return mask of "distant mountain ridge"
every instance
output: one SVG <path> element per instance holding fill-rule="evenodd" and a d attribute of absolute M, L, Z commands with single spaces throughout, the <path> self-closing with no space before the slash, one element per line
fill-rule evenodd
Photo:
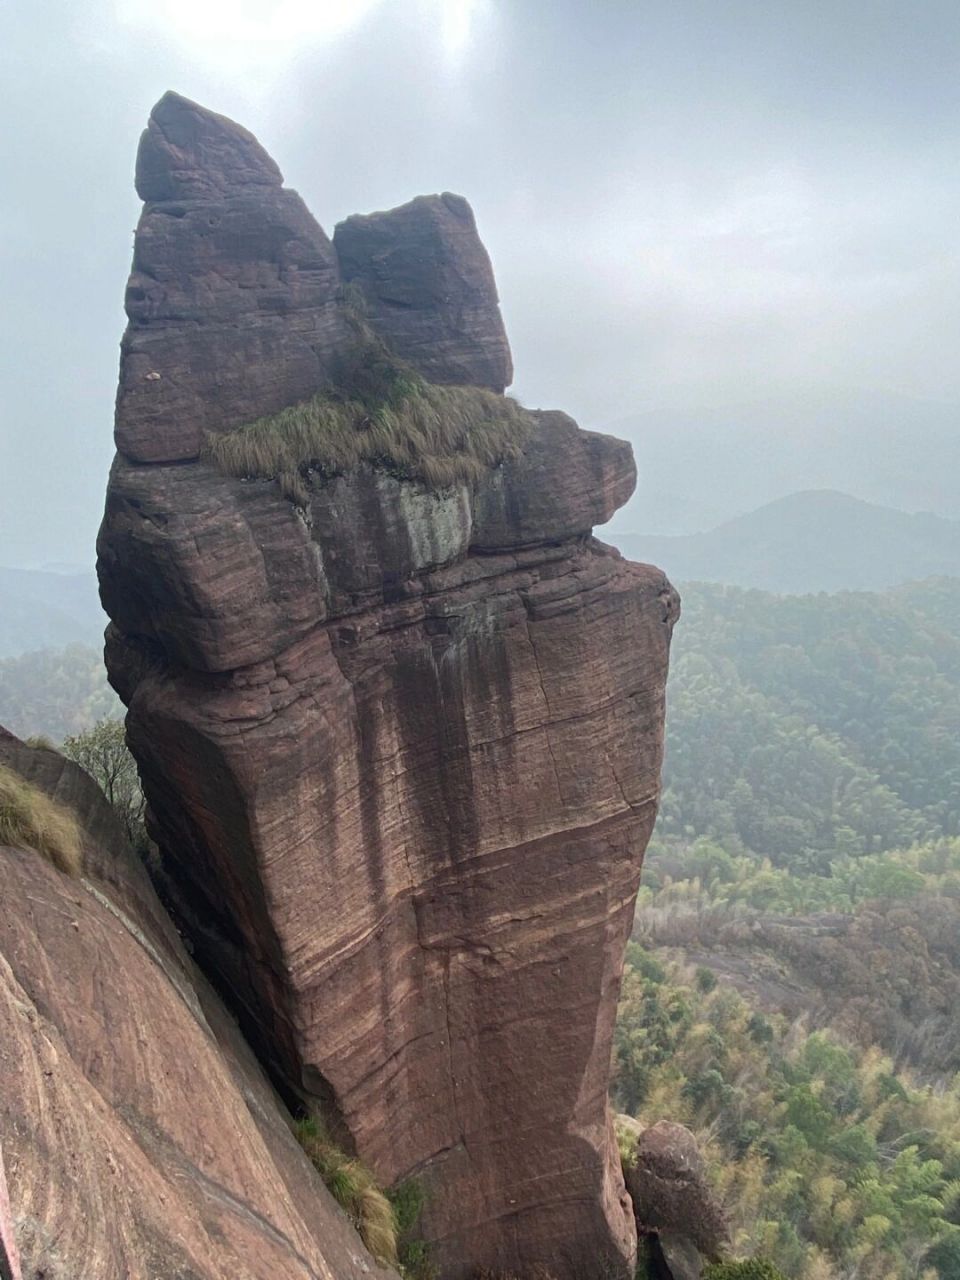
<path fill-rule="evenodd" d="M 960 576 L 960 522 L 928 513 L 912 514 L 867 502 L 833 490 L 807 490 L 786 496 L 701 534 L 671 536 L 607 533 L 607 537 L 630 559 L 658 564 L 675 581 L 706 581 L 791 594 L 846 590 L 882 590 L 910 581 L 936 576 Z"/>
<path fill-rule="evenodd" d="M 58 648 L 77 643 L 101 647 L 106 619 L 100 608 L 96 577 L 92 570 L 65 573 L 0 567 L 0 659 L 43 648 Z"/>
<path fill-rule="evenodd" d="M 739 514 L 793 492 L 824 489 L 854 494 L 865 501 L 900 510 L 932 511 L 948 519 L 960 519 L 960 405 L 853 387 L 833 387 L 816 394 L 801 390 L 737 403 L 711 403 L 635 414 L 599 424 L 603 430 L 632 441 L 639 470 L 637 493 L 615 519 L 616 530 L 643 529 L 665 535 L 686 535 L 713 528 Z"/>

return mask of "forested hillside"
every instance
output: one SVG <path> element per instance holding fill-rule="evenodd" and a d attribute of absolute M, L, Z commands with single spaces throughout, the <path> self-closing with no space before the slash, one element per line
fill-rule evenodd
<path fill-rule="evenodd" d="M 58 744 L 64 737 L 88 729 L 104 717 L 119 718 L 123 713 L 122 705 L 108 684 L 101 651 L 76 642 L 64 648 L 33 651 L 0 660 L 0 723 L 20 737 L 45 736 Z"/>
<path fill-rule="evenodd" d="M 791 1280 L 956 1280 L 960 1263 L 960 1078 L 936 1087 L 914 1080 L 877 1048 L 813 1030 L 802 1020 L 764 1015 L 705 968 L 694 969 L 633 944 L 628 950 L 615 1048 L 614 1103 L 646 1125 L 664 1117 L 687 1124 L 696 1133 L 726 1213 L 734 1253 L 769 1258 Z"/>
<path fill-rule="evenodd" d="M 909 585 L 884 594 L 852 593 L 795 597 L 697 583 L 683 588 L 683 619 L 676 632 L 669 691 L 663 802 L 654 850 L 685 843 L 709 835 L 731 853 L 747 851 L 793 869 L 824 870 L 838 853 L 860 855 L 960 831 L 960 579 L 943 578 Z"/>
<path fill-rule="evenodd" d="M 960 1280 L 960 674 L 960 580 L 936 578 L 884 593 L 783 597 L 725 587 L 686 585 L 670 681 L 664 802 L 648 855 L 620 1008 L 615 1064 L 614 1101 L 645 1124 L 669 1117 L 695 1130 L 729 1218 L 735 1253 L 771 1258 L 790 1280 Z"/>

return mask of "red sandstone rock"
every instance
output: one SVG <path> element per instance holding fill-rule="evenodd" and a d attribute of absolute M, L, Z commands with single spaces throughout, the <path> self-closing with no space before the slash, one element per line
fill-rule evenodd
<path fill-rule="evenodd" d="M 193 458 L 201 452 L 205 433 L 238 425 L 310 395 L 329 383 L 333 355 L 349 337 L 339 300 L 340 278 L 334 248 L 295 192 L 284 189 L 277 167 L 248 131 L 170 92 L 155 107 L 141 141 L 137 164 L 137 189 L 146 202 L 135 237 L 133 266 L 125 295 L 129 325 L 123 341 L 116 421 L 116 446 L 126 457 L 142 462 Z"/>
<path fill-rule="evenodd" d="M 676 1280 L 699 1277 L 702 1259 L 715 1260 L 728 1239 L 728 1228 L 722 1208 L 707 1181 L 704 1162 L 694 1135 L 684 1125 L 661 1121 L 642 1132 L 637 1138 L 635 1164 L 627 1169 L 627 1186 L 632 1198 L 638 1227 L 656 1232 L 667 1267 Z"/>
<path fill-rule="evenodd" d="M 391 348 L 433 382 L 478 385 L 501 392 L 512 382 L 513 370 L 508 341 L 499 310 L 497 293 L 490 260 L 478 236 L 472 209 L 462 196 L 447 193 L 421 197 L 388 212 L 352 216 L 335 228 L 334 241 L 344 280 L 360 289 L 365 301 L 367 318 Z"/>
<path fill-rule="evenodd" d="M 12 1215 L 2 1154 L 0 1149 L 0 1280 L 23 1280 L 19 1262 L 19 1252 L 15 1240 Z"/>
<path fill-rule="evenodd" d="M 12 1223 L 25 1276 L 61 1280 L 117 1280 L 120 1276 L 193 1280 L 341 1280 L 358 1280 L 380 1272 L 300 1151 L 271 1088 L 220 1002 L 196 972 L 101 793 L 81 770 L 52 751 L 32 750 L 7 735 L 0 736 L 0 759 L 75 810 L 84 827 L 84 877 L 68 879 L 32 851 L 0 847 L 0 1136 L 10 1193 Z M 0 1194 L 0 1240 L 4 1225 Z"/>
<path fill-rule="evenodd" d="M 523 1276 L 543 1267 L 558 1279 L 629 1267 L 636 1240 L 605 1097 L 624 943 L 658 795 L 667 653 L 677 598 L 659 570 L 630 564 L 588 535 L 629 497 L 636 476 L 627 444 L 581 431 L 563 414 L 542 414 L 520 457 L 475 486 L 438 493 L 369 469 L 313 485 L 305 514 L 288 505 L 272 482 L 229 480 L 206 465 L 114 465 L 98 550 L 111 679 L 129 706 L 128 724 L 163 857 L 162 883 L 201 965 L 228 995 L 261 1059 L 287 1088 L 321 1104 L 339 1132 L 387 1183 L 417 1175 L 427 1194 L 422 1225 L 444 1280 L 486 1270 Z M 400 274 L 424 315 L 395 341 L 425 370 L 435 343 L 438 378 L 480 366 L 455 363 L 447 337 L 456 331 L 437 285 L 447 254 L 442 226 L 419 287 L 410 258 Z M 171 458 L 163 422 L 127 402 L 118 441 L 148 440 L 152 458 Z M 178 174 L 202 168 L 206 156 L 228 154 L 232 173 L 250 163 L 246 142 L 215 147 L 203 130 L 194 157 L 179 137 Z M 409 223 L 467 216 L 429 201 L 374 219 L 402 244 Z M 198 420 L 229 426 L 222 402 L 198 384 Z M 189 293 L 203 256 L 183 247 L 179 279 Z M 171 342 L 196 338 L 170 316 Z M 188 412 L 175 425 L 176 439 L 197 429 Z M 243 346 L 247 317 L 230 319 Z M 376 304 L 370 318 L 390 337 Z"/>

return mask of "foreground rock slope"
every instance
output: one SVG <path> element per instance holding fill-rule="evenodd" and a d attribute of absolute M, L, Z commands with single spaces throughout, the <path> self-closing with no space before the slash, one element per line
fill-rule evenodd
<path fill-rule="evenodd" d="M 521 450 L 477 482 L 435 490 L 371 465 L 326 478 L 303 468 L 310 499 L 295 507 L 271 480 L 229 478 L 200 456 L 205 433 L 228 430 L 330 385 L 357 288 L 378 337 L 430 381 L 502 389 L 512 375 L 493 279 L 468 206 L 457 196 L 422 198 L 393 213 L 346 221 L 330 243 L 246 131 L 171 94 L 156 107 L 138 158 L 138 187 L 146 202 L 137 237 L 118 399 L 117 448 L 98 551 L 111 680 L 128 706 L 128 737 L 138 760 L 163 861 L 162 888 L 204 969 L 225 996 L 276 1082 L 326 1121 L 389 1185 L 416 1176 L 426 1195 L 421 1227 L 443 1278 L 547 1268 L 557 1280 L 630 1267 L 636 1238 L 607 1107 L 607 1078 L 622 955 L 658 794 L 667 654 L 677 598 L 659 570 L 630 564 L 589 535 L 631 495 L 636 474 L 629 445 L 578 429 L 563 413 L 539 413 Z"/>
<path fill-rule="evenodd" d="M 9 768 L 72 810 L 80 821 L 82 865 L 79 877 L 66 876 L 31 849 L 0 847 L 0 1159 L 9 1187 L 9 1222 L 5 1224 L 0 1186 L 0 1275 L 17 1250 L 24 1280 L 157 1280 L 328 1280 L 369 1276 L 376 1266 L 305 1158 L 289 1129 L 283 1108 L 222 1004 L 197 973 L 101 792 L 82 771 L 52 750 L 34 750 L 0 729 L 0 767 Z"/>

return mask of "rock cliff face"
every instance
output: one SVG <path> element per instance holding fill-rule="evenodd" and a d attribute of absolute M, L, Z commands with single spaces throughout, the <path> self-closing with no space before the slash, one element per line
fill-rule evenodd
<path fill-rule="evenodd" d="M 81 821 L 83 865 L 80 878 L 67 877 L 31 850 L 0 847 L 0 1267 L 0 1275 L 23 1280 L 115 1280 L 122 1276 L 141 1280 L 362 1279 L 376 1267 L 301 1151 L 274 1092 L 224 1008 L 193 966 L 101 792 L 82 771 L 53 751 L 31 749 L 0 729 L 0 762 L 70 808 Z"/>
<path fill-rule="evenodd" d="M 329 243 L 249 133 L 170 94 L 155 109 L 138 158 L 138 188 L 147 201 L 137 237 L 122 358 L 115 461 L 98 550 L 111 679 L 128 706 L 128 738 L 138 760 L 163 861 L 163 888 L 204 969 L 227 998 L 273 1078 L 307 1105 L 320 1105 L 337 1132 L 390 1184 L 415 1175 L 427 1194 L 422 1226 L 443 1280 L 486 1270 L 517 1275 L 545 1266 L 557 1280 L 627 1268 L 636 1246 L 632 1210 L 622 1182 L 606 1099 L 611 1039 L 624 943 L 658 795 L 667 653 L 677 598 L 659 570 L 630 564 L 589 535 L 628 498 L 636 478 L 629 446 L 579 429 L 563 413 L 539 413 L 521 452 L 477 482 L 436 492 L 377 467 L 309 481 L 309 502 L 296 509 L 271 481 L 228 478 L 199 456 L 204 434 L 238 427 L 333 380 L 348 313 L 341 283 L 363 291 L 369 324 L 395 352 L 430 380 L 503 388 L 511 373 L 490 266 L 464 200 L 426 197 L 392 213 L 347 220 Z"/>

